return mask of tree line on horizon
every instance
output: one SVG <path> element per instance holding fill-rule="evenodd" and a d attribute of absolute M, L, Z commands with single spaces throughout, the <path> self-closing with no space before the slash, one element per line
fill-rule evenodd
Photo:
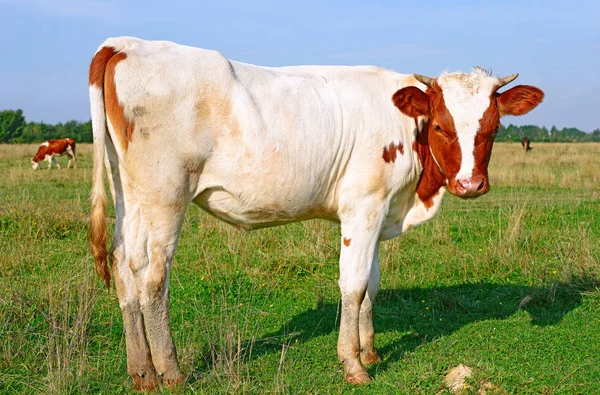
<path fill-rule="evenodd" d="M 0 143 L 16 144 L 23 143 L 41 143 L 48 140 L 69 137 L 81 143 L 89 143 L 93 141 L 91 121 L 83 122 L 73 120 L 52 125 L 42 122 L 27 122 L 21 109 L 0 111 Z M 596 129 L 589 134 L 576 128 L 567 128 L 559 129 L 554 126 L 549 130 L 545 127 L 541 127 L 533 125 L 526 125 L 518 126 L 510 124 L 500 127 L 496 138 L 497 142 L 519 142 L 524 136 L 536 142 L 600 142 L 600 129 Z"/>

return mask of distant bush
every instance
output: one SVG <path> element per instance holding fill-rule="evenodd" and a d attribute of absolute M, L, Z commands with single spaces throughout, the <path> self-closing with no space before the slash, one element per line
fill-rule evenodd
<path fill-rule="evenodd" d="M 546 127 L 541 127 L 533 125 L 528 125 L 518 126 L 510 124 L 507 127 L 501 126 L 496 137 L 496 141 L 504 142 L 509 141 L 520 142 L 523 137 L 527 137 L 536 142 L 600 142 L 600 129 L 596 129 L 591 133 L 586 133 L 576 128 L 564 128 L 560 130 L 553 125 L 549 132 Z"/>
<path fill-rule="evenodd" d="M 91 121 L 83 122 L 72 120 L 65 123 L 60 123 L 53 125 L 42 122 L 26 122 L 23 111 L 19 109 L 0 111 L 0 143 L 32 143 L 43 142 L 48 140 L 69 137 L 73 138 L 78 142 L 93 142 Z M 511 124 L 506 127 L 501 126 L 495 141 L 504 142 L 510 141 L 519 142 L 523 137 L 527 137 L 536 142 L 600 142 L 600 129 L 596 129 L 590 133 L 586 133 L 576 128 L 564 128 L 560 130 L 554 126 L 549 130 L 545 127 L 530 125 L 517 126 Z"/>
<path fill-rule="evenodd" d="M 32 143 L 43 142 L 48 140 L 68 137 L 73 138 L 78 142 L 93 142 L 91 121 L 83 122 L 72 120 L 65 123 L 59 123 L 55 125 L 47 124 L 43 122 L 26 122 L 22 110 L 8 110 L 0 111 L 0 143 Z"/>

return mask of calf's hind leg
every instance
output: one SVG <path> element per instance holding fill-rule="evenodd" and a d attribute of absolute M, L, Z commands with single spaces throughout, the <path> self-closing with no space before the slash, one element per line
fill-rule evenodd
<path fill-rule="evenodd" d="M 141 227 L 142 231 L 136 242 L 134 257 L 130 264 L 137 290 L 147 338 L 150 347 L 154 368 L 160 380 L 167 385 L 175 385 L 183 381 L 185 377 L 179 369 L 177 355 L 171 332 L 169 310 L 169 280 L 171 264 L 177 244 L 186 207 L 183 201 L 172 205 L 154 202 L 149 202 L 141 205 Z"/>
<path fill-rule="evenodd" d="M 122 314 L 126 339 L 127 361 L 127 368 L 128 372 L 134 381 L 134 389 L 138 391 L 153 391 L 158 388 L 159 382 L 154 367 L 150 350 L 145 333 L 144 323 L 133 275 L 125 258 L 122 245 L 113 250 L 112 254 L 113 258 L 112 262 L 112 266 L 120 307 Z M 112 245 L 119 244 L 116 239 Z"/>
<path fill-rule="evenodd" d="M 158 388 L 159 382 L 153 364 L 150 350 L 145 333 L 144 322 L 141 310 L 136 286 L 130 266 L 130 256 L 126 253 L 134 248 L 135 242 L 139 237 L 140 227 L 139 207 L 131 186 L 126 176 L 121 175 L 113 157 L 112 161 L 108 161 L 109 154 L 106 161 L 106 167 L 116 212 L 116 221 L 111 254 L 111 265 L 123 320 L 126 341 L 127 361 L 127 370 L 134 382 L 134 389 L 138 391 L 152 391 Z M 128 240 L 134 241 L 129 245 L 125 245 Z"/>

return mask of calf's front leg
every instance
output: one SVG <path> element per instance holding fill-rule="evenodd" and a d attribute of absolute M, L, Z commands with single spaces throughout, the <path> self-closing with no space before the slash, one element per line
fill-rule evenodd
<path fill-rule="evenodd" d="M 340 329 L 338 343 L 338 358 L 344 365 L 346 381 L 355 384 L 363 384 L 371 380 L 361 361 L 361 357 L 367 363 L 375 362 L 379 359 L 373 346 L 374 334 L 372 323 L 372 303 L 379 285 L 379 272 L 376 254 L 378 250 L 380 229 L 384 214 L 383 210 L 375 211 L 380 205 L 370 204 L 367 210 L 352 210 L 355 214 L 352 218 L 342 219 L 342 238 L 340 260 L 340 275 L 339 284 L 342 296 L 342 305 Z"/>
<path fill-rule="evenodd" d="M 359 319 L 359 336 L 361 349 L 360 350 L 360 360 L 364 366 L 380 362 L 381 360 L 374 346 L 374 329 L 372 319 L 372 309 L 375 298 L 379 288 L 380 279 L 378 253 L 379 251 L 379 243 L 377 243 L 372 265 L 366 293 L 361 305 Z"/>

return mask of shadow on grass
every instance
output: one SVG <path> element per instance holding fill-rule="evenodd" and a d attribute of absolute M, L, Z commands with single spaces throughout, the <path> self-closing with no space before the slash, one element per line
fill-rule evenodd
<path fill-rule="evenodd" d="M 558 283 L 546 286 L 532 287 L 517 285 L 501 285 L 483 282 L 444 287 L 383 290 L 379 292 L 375 305 L 373 315 L 377 347 L 377 334 L 393 331 L 407 334 L 397 341 L 378 349 L 385 361 L 378 365 L 377 372 L 385 371 L 387 366 L 401 359 L 403 354 L 411 352 L 419 346 L 430 342 L 437 338 L 448 335 L 471 323 L 487 320 L 504 320 L 520 310 L 526 310 L 531 318 L 531 325 L 538 326 L 557 325 L 564 316 L 581 304 L 582 294 L 594 290 L 600 285 L 598 281 L 585 278 L 578 278 L 566 283 Z M 297 315 L 285 324 L 279 331 L 270 333 L 255 341 L 251 359 L 269 353 L 281 352 L 282 344 L 293 344 L 296 340 L 303 342 L 338 331 L 339 322 L 339 304 L 321 303 L 315 309 L 311 309 Z"/>

